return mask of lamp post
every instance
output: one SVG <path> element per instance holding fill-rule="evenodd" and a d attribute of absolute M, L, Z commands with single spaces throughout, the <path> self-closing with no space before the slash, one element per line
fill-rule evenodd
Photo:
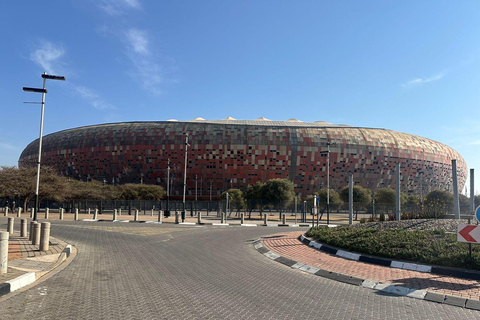
<path fill-rule="evenodd" d="M 335 145 L 336 143 L 327 142 L 327 152 L 326 150 L 327 156 L 327 225 L 329 225 L 329 217 L 330 209 L 329 211 L 330 199 L 330 178 L 329 180 L 330 172 L 330 145 Z M 322 152 L 320 153 L 326 153 L 324 152 L 326 151 Z"/>
<path fill-rule="evenodd" d="M 43 131 L 44 108 L 45 106 L 45 94 L 47 93 L 46 86 L 46 79 L 54 80 L 58 80 L 65 81 L 65 77 L 63 76 L 48 75 L 45 71 L 41 76 L 43 79 L 43 88 L 39 88 L 23 87 L 24 92 L 29 92 L 42 93 L 41 112 L 39 142 L 38 158 L 37 167 L 36 187 L 35 194 L 35 209 L 33 219 L 35 222 L 37 219 L 37 215 L 39 208 L 39 188 L 40 178 L 41 156 Z"/>
<path fill-rule="evenodd" d="M 188 140 L 188 133 L 186 133 L 185 136 L 185 156 L 184 175 L 183 202 L 183 206 L 182 217 L 181 215 L 182 222 L 185 222 L 186 206 L 186 173 L 187 169 L 188 145 L 189 147 Z"/>
<path fill-rule="evenodd" d="M 167 168 L 167 202 L 166 207 L 165 216 L 168 217 L 170 216 L 170 207 L 169 203 L 170 193 L 170 159 L 168 159 Z"/>

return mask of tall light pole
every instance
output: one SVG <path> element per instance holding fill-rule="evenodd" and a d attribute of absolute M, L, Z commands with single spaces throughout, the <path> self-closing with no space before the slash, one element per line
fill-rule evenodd
<path fill-rule="evenodd" d="M 54 80 L 58 80 L 65 81 L 65 77 L 63 76 L 48 75 L 45 71 L 41 76 L 43 79 L 43 88 L 41 89 L 37 88 L 23 87 L 23 91 L 30 92 L 42 93 L 41 112 L 40 126 L 39 141 L 39 146 L 37 168 L 36 186 L 35 197 L 35 209 L 33 218 L 35 222 L 37 219 L 37 215 L 39 208 L 39 188 L 40 178 L 41 156 L 43 131 L 44 108 L 45 106 L 45 94 L 47 93 L 46 86 L 46 79 Z"/>
<path fill-rule="evenodd" d="M 183 206 L 182 217 L 181 215 L 182 222 L 185 222 L 186 206 L 186 173 L 187 169 L 188 147 L 189 146 L 188 141 L 188 133 L 186 133 L 185 136 L 185 156 L 184 175 L 183 202 Z"/>
<path fill-rule="evenodd" d="M 167 201 L 166 216 L 169 217 L 170 215 L 170 208 L 169 204 L 170 192 L 170 159 L 168 159 L 167 170 Z"/>
<path fill-rule="evenodd" d="M 335 145 L 336 143 L 327 142 L 327 151 L 321 152 L 322 153 L 327 153 L 327 225 L 329 225 L 329 217 L 330 209 L 329 211 L 330 199 L 330 177 L 329 179 L 330 173 L 330 145 Z"/>

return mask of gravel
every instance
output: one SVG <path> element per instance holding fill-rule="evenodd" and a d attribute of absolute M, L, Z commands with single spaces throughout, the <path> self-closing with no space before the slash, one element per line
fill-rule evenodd
<path fill-rule="evenodd" d="M 393 221 L 377 222 L 373 222 L 367 223 L 357 224 L 350 226 L 353 228 L 372 228 L 381 230 L 388 229 L 394 229 L 417 230 L 443 230 L 447 232 L 457 233 L 457 224 L 468 224 L 468 220 L 464 219 L 414 219 L 412 220 Z M 476 220 L 472 220 L 470 224 L 478 224 Z"/>

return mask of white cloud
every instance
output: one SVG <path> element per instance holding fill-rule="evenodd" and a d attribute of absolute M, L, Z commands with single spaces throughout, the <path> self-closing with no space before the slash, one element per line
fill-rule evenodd
<path fill-rule="evenodd" d="M 134 52 L 143 55 L 149 55 L 148 42 L 147 35 L 145 31 L 143 31 L 136 29 L 129 29 L 125 34 L 129 44 L 133 49 Z"/>
<path fill-rule="evenodd" d="M 62 46 L 52 44 L 52 43 L 47 41 L 43 41 L 41 47 L 33 51 L 30 56 L 30 59 L 42 67 L 47 73 L 51 74 L 55 74 L 54 64 L 57 64 L 59 60 L 65 53 L 65 51 Z"/>
<path fill-rule="evenodd" d="M 114 105 L 111 104 L 106 102 L 97 94 L 92 90 L 83 86 L 74 87 L 76 93 L 80 95 L 83 99 L 87 100 L 94 108 L 99 110 L 112 109 L 116 109 Z"/>
<path fill-rule="evenodd" d="M 138 0 L 102 0 L 99 5 L 99 7 L 109 15 L 119 15 L 124 14 L 125 10 L 132 9 L 140 9 L 141 7 L 141 2 Z"/>
<path fill-rule="evenodd" d="M 407 87 L 416 86 L 431 82 L 437 81 L 443 78 L 444 74 L 445 73 L 440 73 L 440 74 L 433 76 L 429 78 L 417 78 L 407 82 L 402 86 Z"/>
<path fill-rule="evenodd" d="M 0 143 L 0 149 L 12 151 L 15 150 L 15 151 L 19 149 L 19 148 L 13 145 L 7 143 L 1 142 Z"/>

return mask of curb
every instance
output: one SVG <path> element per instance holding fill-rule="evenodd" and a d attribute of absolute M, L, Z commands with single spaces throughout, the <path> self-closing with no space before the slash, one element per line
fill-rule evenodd
<path fill-rule="evenodd" d="M 0 297 L 15 291 L 21 288 L 31 284 L 46 274 L 50 272 L 56 268 L 66 260 L 71 254 L 73 249 L 69 243 L 61 253 L 59 257 L 55 263 L 46 270 L 34 272 L 30 272 L 22 275 L 18 277 L 0 284 Z"/>
<path fill-rule="evenodd" d="M 353 285 L 397 295 L 402 296 L 439 303 L 456 306 L 469 309 L 480 310 L 480 301 L 449 295 L 434 293 L 424 290 L 414 289 L 406 287 L 394 285 L 389 283 L 384 283 L 373 280 L 360 278 L 344 274 L 333 272 L 305 264 L 282 256 L 274 252 L 263 246 L 261 237 L 253 242 L 254 248 L 259 252 L 271 260 L 281 263 L 288 267 L 302 271 L 310 274 Z M 346 252 L 321 244 L 317 243 L 306 238 L 302 235 L 302 242 L 327 253 L 336 254 L 340 251 L 340 256 Z M 349 253 L 353 255 L 357 254 Z"/>
<path fill-rule="evenodd" d="M 323 252 L 339 256 L 343 258 L 367 263 L 395 268 L 434 274 L 438 275 L 447 276 L 471 280 L 480 280 L 480 273 L 478 272 L 470 271 L 447 267 L 425 265 L 393 260 L 386 258 L 381 258 L 363 254 L 358 254 L 338 249 L 331 246 L 316 242 L 308 239 L 303 235 L 298 239 L 305 244 Z"/>

